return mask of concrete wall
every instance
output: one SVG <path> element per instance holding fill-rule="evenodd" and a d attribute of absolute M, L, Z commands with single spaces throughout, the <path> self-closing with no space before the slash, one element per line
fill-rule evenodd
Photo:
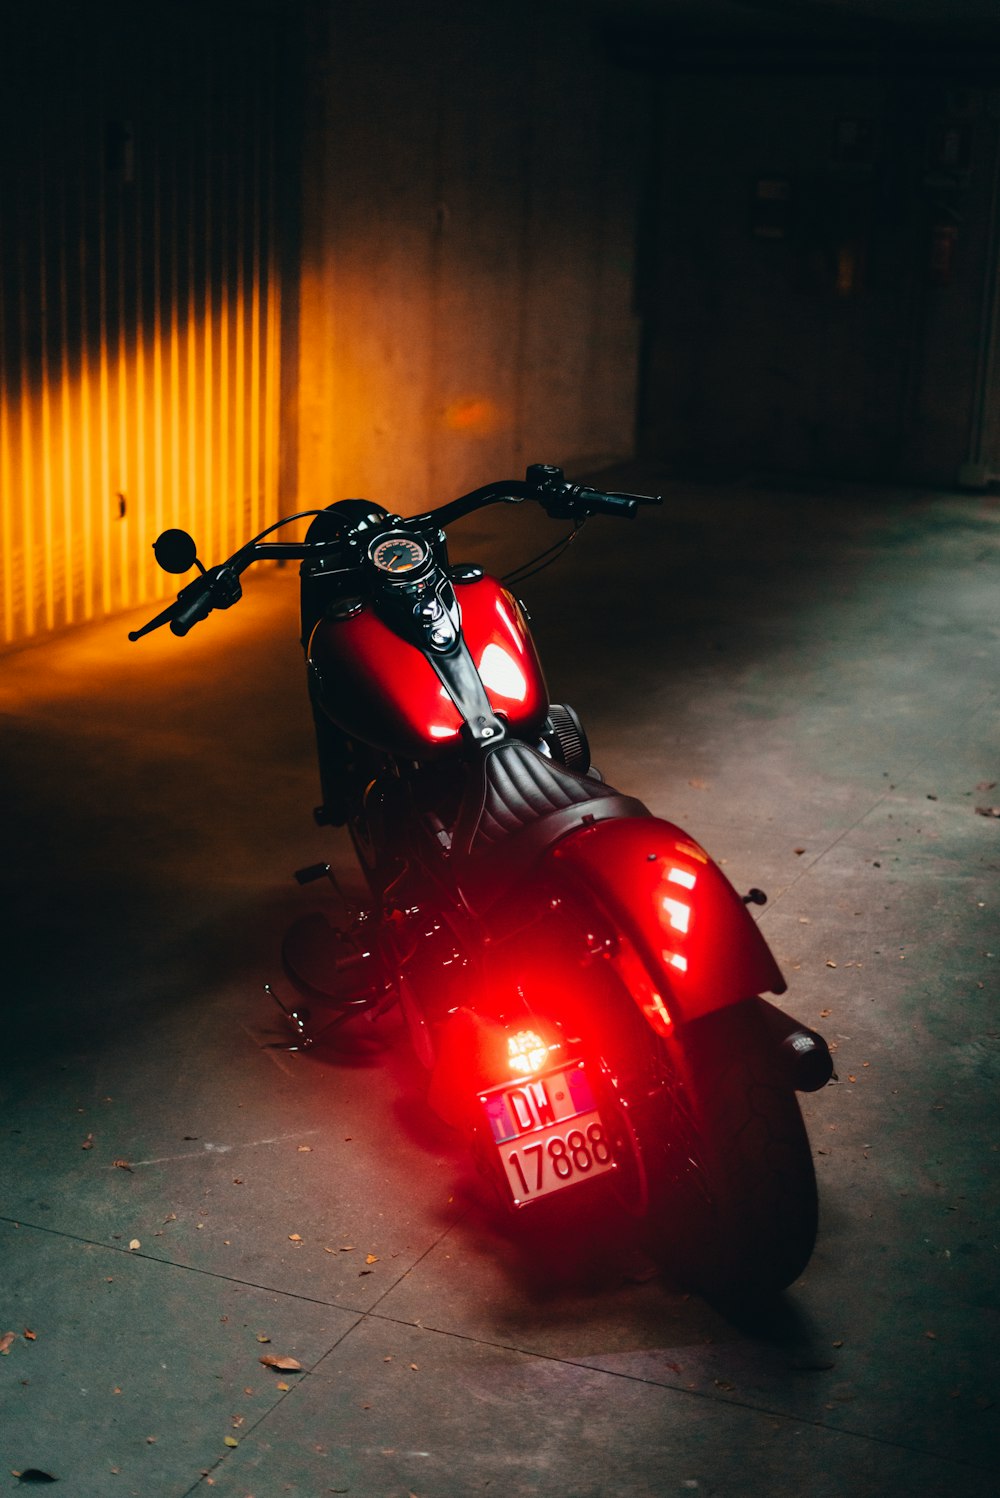
<path fill-rule="evenodd" d="M 822 472 L 950 485 L 976 456 L 977 394 L 984 376 L 984 294 L 996 267 L 996 243 L 991 241 L 998 145 L 996 96 L 982 87 L 957 87 L 945 77 L 803 72 L 661 75 L 657 133 L 659 156 L 658 222 L 647 290 L 648 330 L 641 424 L 643 450 L 695 467 Z M 992 387 L 982 393 L 985 437 L 978 456 L 983 473 L 1000 467 Z M 756 184 L 767 181 L 788 184 L 786 204 L 755 200 Z M 950 266 L 936 264 L 935 232 L 950 229 Z M 867 139 L 852 149 L 841 133 L 853 122 Z M 949 130 L 959 159 L 940 160 Z"/>
<path fill-rule="evenodd" d="M 343 0 L 314 7 L 307 88 L 297 438 L 299 500 L 322 501 L 358 492 L 408 511 L 496 477 L 517 474 L 529 460 L 561 462 L 578 471 L 633 451 L 638 337 L 632 297 L 636 206 L 648 145 L 648 83 L 612 66 L 580 8 L 546 3 L 433 0 L 410 6 L 382 0 Z"/>

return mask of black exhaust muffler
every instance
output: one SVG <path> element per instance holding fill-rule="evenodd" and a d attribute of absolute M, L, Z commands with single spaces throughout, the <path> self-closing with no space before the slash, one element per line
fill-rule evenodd
<path fill-rule="evenodd" d="M 766 1000 L 760 998 L 758 1002 L 767 1028 L 775 1043 L 781 1070 L 789 1085 L 795 1090 L 805 1092 L 817 1091 L 826 1085 L 834 1075 L 833 1060 L 827 1043 L 822 1035 L 806 1026 Z"/>

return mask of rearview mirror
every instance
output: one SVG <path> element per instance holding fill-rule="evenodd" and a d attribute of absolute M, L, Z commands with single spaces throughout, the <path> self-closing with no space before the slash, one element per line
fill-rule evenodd
<path fill-rule="evenodd" d="M 167 572 L 177 574 L 185 573 L 197 564 L 197 546 L 192 536 L 184 530 L 173 528 L 163 532 L 153 544 L 155 558 L 160 568 Z"/>

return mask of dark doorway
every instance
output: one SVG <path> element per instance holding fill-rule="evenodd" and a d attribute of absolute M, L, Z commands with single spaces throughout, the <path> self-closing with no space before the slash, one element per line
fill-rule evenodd
<path fill-rule="evenodd" d="M 638 426 L 640 451 L 689 470 L 818 473 L 951 484 L 968 468 L 989 369 L 990 315 L 996 259 L 997 122 L 991 94 L 959 67 L 942 71 L 929 50 L 898 58 L 828 55 L 804 47 L 779 55 L 729 48 L 717 57 L 704 45 L 694 60 L 677 48 L 663 54 L 643 289 L 645 344 Z"/>

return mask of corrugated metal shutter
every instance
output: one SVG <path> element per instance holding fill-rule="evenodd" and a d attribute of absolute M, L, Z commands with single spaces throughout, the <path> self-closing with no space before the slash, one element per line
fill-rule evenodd
<path fill-rule="evenodd" d="M 87 11 L 87 31 L 65 29 L 66 6 L 7 26 L 0 182 L 0 532 L 0 629 L 7 644 L 133 605 L 165 591 L 149 545 L 163 527 L 178 524 L 193 531 L 211 561 L 277 514 L 280 310 L 275 206 L 276 18 L 267 5 L 194 9 L 180 3 L 162 10 L 105 5 Z"/>

